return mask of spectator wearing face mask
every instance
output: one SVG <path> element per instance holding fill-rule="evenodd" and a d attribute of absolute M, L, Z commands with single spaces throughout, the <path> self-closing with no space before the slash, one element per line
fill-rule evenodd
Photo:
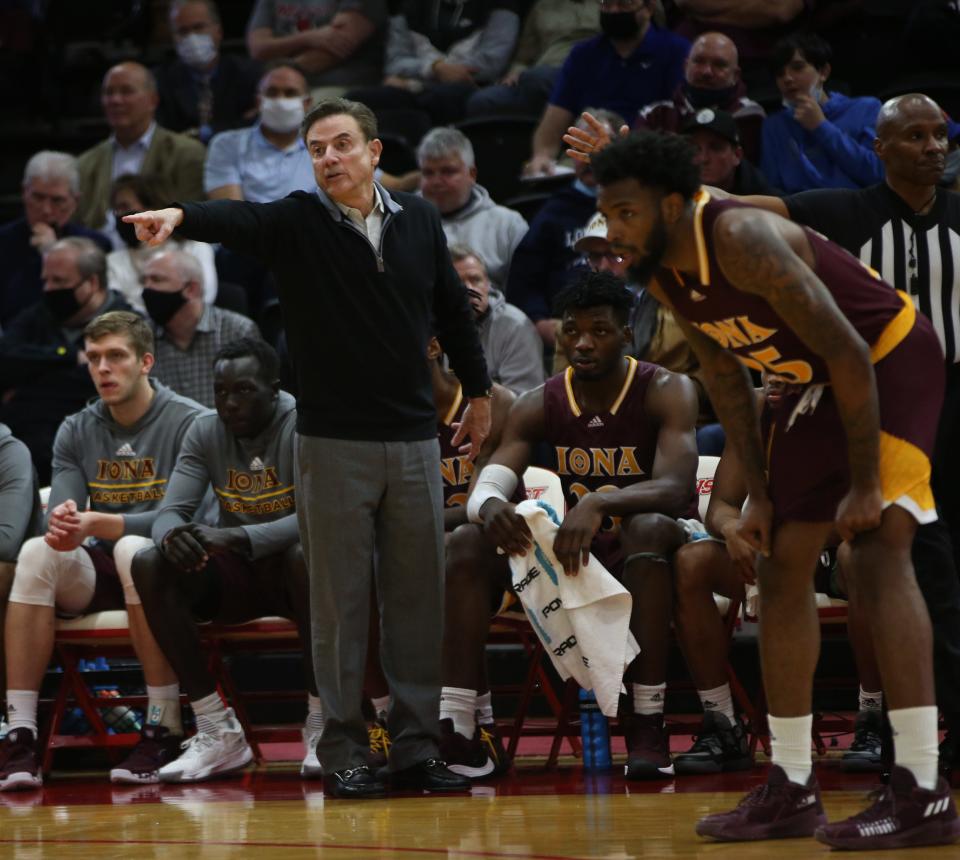
<path fill-rule="evenodd" d="M 162 203 L 148 179 L 139 175 L 128 174 L 118 177 L 111 188 L 110 202 L 119 235 L 124 244 L 123 248 L 112 251 L 107 255 L 107 280 L 111 288 L 120 293 L 131 306 L 140 313 L 145 313 L 146 309 L 142 297 L 142 280 L 146 263 L 157 251 L 157 247 L 149 247 L 137 240 L 133 226 L 122 221 L 124 215 L 155 208 Z M 218 276 L 213 245 L 172 237 L 162 246 L 182 249 L 191 254 L 200 264 L 203 273 L 204 301 L 210 305 L 215 301 L 218 289 Z"/>
<path fill-rule="evenodd" d="M 256 116 L 256 86 L 262 71 L 259 64 L 248 57 L 219 53 L 223 35 L 217 5 L 211 0 L 174 0 L 170 7 L 169 22 L 177 57 L 156 71 L 159 100 L 157 119 L 162 126 L 174 131 L 196 135 L 204 144 L 217 132 L 247 125 Z"/>
<path fill-rule="evenodd" d="M 150 258 L 144 269 L 142 298 L 154 329 L 156 362 L 153 377 L 179 394 L 212 408 L 215 404 L 213 387 L 214 357 L 223 345 L 242 337 L 260 337 L 256 324 L 243 315 L 207 304 L 203 301 L 203 272 L 197 260 L 187 252 L 174 248 L 162 250 Z"/>
<path fill-rule="evenodd" d="M 823 39 L 813 33 L 801 33 L 782 40 L 774 48 L 771 63 L 784 106 L 782 110 L 767 117 L 763 122 L 761 170 L 769 182 L 789 193 L 818 188 L 862 188 L 881 182 L 885 176 L 883 166 L 873 149 L 876 122 L 881 106 L 880 100 L 872 97 L 851 98 L 836 92 L 828 92 L 825 87 L 831 71 L 831 48 Z"/>
<path fill-rule="evenodd" d="M 306 80 L 297 68 L 288 64 L 276 66 L 264 74 L 259 83 L 256 97 L 258 120 L 252 127 L 220 133 L 211 140 L 204 169 L 204 189 L 210 199 L 227 199 L 267 202 L 283 198 L 294 190 L 311 190 L 316 187 L 311 160 L 299 133 L 300 124 L 311 101 Z"/>
<path fill-rule="evenodd" d="M 105 254 L 90 238 L 68 237 L 57 241 L 44 252 L 42 262 L 43 290 L 40 301 L 19 313 L 4 329 L 0 342 L 0 420 L 28 445 L 42 485 L 49 484 L 54 436 L 64 417 L 83 408 L 87 400 L 96 394 L 83 356 L 83 329 L 90 320 L 108 311 L 131 310 L 120 294 L 107 288 Z"/>

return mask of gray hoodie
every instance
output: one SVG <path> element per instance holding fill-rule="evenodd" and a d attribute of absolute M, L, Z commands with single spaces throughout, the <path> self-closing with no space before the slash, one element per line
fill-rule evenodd
<path fill-rule="evenodd" d="M 296 420 L 295 399 L 285 392 L 280 392 L 273 417 L 268 426 L 255 438 L 239 438 L 229 432 L 216 413 L 207 413 L 196 420 L 187 434 L 162 507 L 153 525 L 152 537 L 159 546 L 170 530 L 191 520 L 200 505 L 208 485 L 212 486 L 219 502 L 219 526 L 223 528 L 242 527 L 250 540 L 251 554 L 254 559 L 282 552 L 299 540 L 295 509 L 294 437 Z"/>
<path fill-rule="evenodd" d="M 116 422 L 102 400 L 97 399 L 79 412 L 67 417 L 61 426 L 54 441 L 51 491 L 47 511 L 72 498 L 80 508 L 88 498 L 90 510 L 122 515 L 124 520 L 124 534 L 147 536 L 164 495 L 186 432 L 196 416 L 206 411 L 203 406 L 178 394 L 151 379 L 155 394 L 145 414 L 133 425 L 124 428 Z"/>
<path fill-rule="evenodd" d="M 478 322 L 478 330 L 491 378 L 518 395 L 537 387 L 544 382 L 543 343 L 532 322 L 520 309 L 508 303 L 500 291 L 492 288 L 489 294 L 487 314 Z"/>
<path fill-rule="evenodd" d="M 527 222 L 518 212 L 495 203 L 482 185 L 474 185 L 468 202 L 463 208 L 452 214 L 442 216 L 442 226 L 449 244 L 466 245 L 481 256 L 492 284 L 502 290 L 505 286 L 508 272 L 513 253 L 528 230 Z"/>
<path fill-rule="evenodd" d="M 24 444 L 13 436 L 11 431 L 5 424 L 0 424 L 0 562 L 12 562 L 16 560 L 23 542 L 40 532 L 42 519 L 36 475 L 29 450 Z"/>

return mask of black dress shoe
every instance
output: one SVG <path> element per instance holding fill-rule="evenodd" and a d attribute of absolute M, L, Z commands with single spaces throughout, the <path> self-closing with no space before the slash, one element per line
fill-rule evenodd
<path fill-rule="evenodd" d="M 457 774 L 448 769 L 445 762 L 437 758 L 429 758 L 406 769 L 389 774 L 392 789 L 407 789 L 434 792 L 470 792 L 471 782 L 469 778 Z"/>
<path fill-rule="evenodd" d="M 368 766 L 361 765 L 356 767 L 340 770 L 324 778 L 324 791 L 328 796 L 347 799 L 352 798 L 357 799 L 380 798 L 386 796 L 386 784 L 374 774 Z"/>

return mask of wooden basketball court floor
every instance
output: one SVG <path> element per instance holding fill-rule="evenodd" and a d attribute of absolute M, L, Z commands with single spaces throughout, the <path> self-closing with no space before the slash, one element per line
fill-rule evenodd
<path fill-rule="evenodd" d="M 290 860 L 307 857 L 328 860 L 514 859 L 547 860 L 654 858 L 775 858 L 781 859 L 826 857 L 830 850 L 811 839 L 758 843 L 720 844 L 697 838 L 692 825 L 701 815 L 731 807 L 745 791 L 765 778 L 766 764 L 744 774 L 683 778 L 628 785 L 618 771 L 588 774 L 572 759 L 563 760 L 559 768 L 547 772 L 535 759 L 521 760 L 512 773 L 496 781 L 475 786 L 470 796 L 400 795 L 377 801 L 326 800 L 319 783 L 300 781 L 294 763 L 268 765 L 233 778 L 189 786 L 114 787 L 101 774 L 54 774 L 40 791 L 0 794 L 0 858 L 74 860 L 127 858 L 167 860 Z M 830 755 L 817 765 L 828 817 L 832 820 L 852 814 L 864 807 L 867 793 L 877 787 L 876 775 L 845 775 Z M 903 852 L 863 853 L 861 857 L 960 858 L 960 845 Z"/>

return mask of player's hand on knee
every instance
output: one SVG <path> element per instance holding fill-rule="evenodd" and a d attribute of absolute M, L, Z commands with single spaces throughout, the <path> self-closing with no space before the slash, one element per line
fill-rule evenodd
<path fill-rule="evenodd" d="M 744 583 L 751 585 L 756 583 L 756 562 L 757 550 L 741 537 L 737 532 L 739 520 L 730 519 L 726 522 L 721 530 L 725 543 L 726 549 L 734 568 Z"/>
<path fill-rule="evenodd" d="M 54 508 L 50 513 L 45 541 L 53 549 L 63 552 L 73 550 L 80 546 L 85 536 L 82 527 L 82 518 L 73 499 L 69 499 Z"/>
<path fill-rule="evenodd" d="M 602 525 L 604 514 L 599 505 L 599 497 L 595 494 L 587 494 L 567 514 L 560 526 L 554 541 L 553 552 L 564 568 L 565 574 L 573 576 L 577 575 L 581 566 L 586 566 L 589 560 L 591 542 Z"/>
<path fill-rule="evenodd" d="M 516 505 L 496 499 L 487 499 L 480 512 L 485 535 L 496 545 L 509 555 L 525 555 L 532 545 L 532 537 L 525 519 L 515 513 Z"/>
<path fill-rule="evenodd" d="M 838 505 L 836 519 L 836 529 L 843 540 L 850 541 L 859 533 L 875 529 L 880 526 L 883 507 L 883 497 L 879 485 L 865 488 L 852 487 Z"/>
<path fill-rule="evenodd" d="M 189 532 L 205 550 L 208 555 L 226 552 L 245 554 L 250 552 L 250 541 L 245 531 L 241 528 L 216 528 L 197 523 L 190 523 Z"/>
<path fill-rule="evenodd" d="M 736 534 L 752 548 L 767 558 L 771 555 L 771 538 L 773 514 L 773 506 L 768 496 L 756 497 L 749 497 L 738 523 Z"/>
<path fill-rule="evenodd" d="M 189 523 L 172 528 L 164 538 L 161 547 L 163 554 L 171 563 L 185 571 L 192 571 L 201 570 L 206 564 L 208 560 L 208 554 L 204 547 L 192 533 L 191 528 L 193 524 Z"/>

